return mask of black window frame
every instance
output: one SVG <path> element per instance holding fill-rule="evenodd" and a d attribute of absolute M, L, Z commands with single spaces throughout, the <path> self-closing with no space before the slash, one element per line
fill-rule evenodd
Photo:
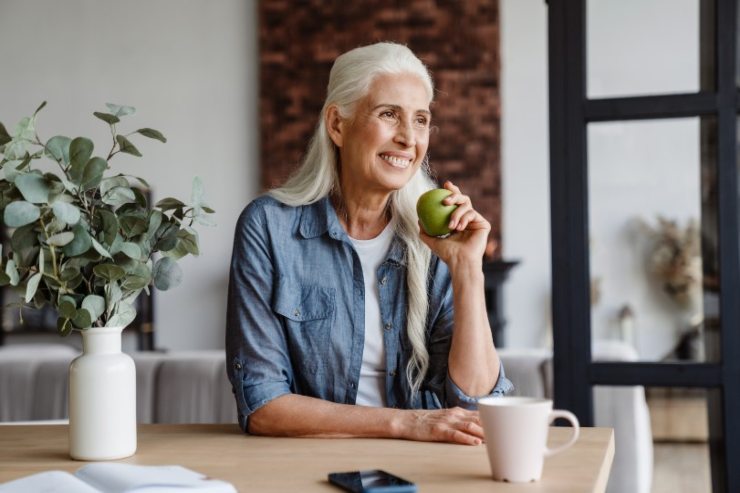
<path fill-rule="evenodd" d="M 740 457 L 740 304 L 735 298 L 740 294 L 740 260 L 738 199 L 737 122 L 740 104 L 736 79 L 738 14 L 737 0 L 701 0 L 701 52 L 704 59 L 711 57 L 712 63 L 702 67 L 702 89 L 697 93 L 589 99 L 586 90 L 586 0 L 548 0 L 550 156 L 553 348 L 555 406 L 572 410 L 586 427 L 593 425 L 593 385 L 633 385 L 706 388 L 709 417 L 709 443 L 713 492 L 740 491 L 740 468 L 732 466 Z M 717 226 L 718 240 L 720 327 L 719 361 L 702 363 L 593 362 L 591 354 L 590 285 L 589 269 L 587 125 L 592 122 L 674 118 L 712 115 L 716 120 Z"/>

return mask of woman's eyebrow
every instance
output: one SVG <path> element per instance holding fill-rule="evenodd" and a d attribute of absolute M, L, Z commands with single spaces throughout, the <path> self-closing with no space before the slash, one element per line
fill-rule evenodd
<path fill-rule="evenodd" d="M 372 108 L 373 112 L 374 111 L 380 108 L 389 108 L 399 112 L 404 112 L 403 108 L 399 105 L 391 104 L 381 103 Z M 431 116 L 431 112 L 426 109 L 419 109 L 414 112 L 417 113 L 423 113 L 427 115 Z"/>

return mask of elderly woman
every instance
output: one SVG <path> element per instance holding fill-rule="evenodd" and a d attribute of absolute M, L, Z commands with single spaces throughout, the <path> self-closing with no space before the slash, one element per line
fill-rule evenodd
<path fill-rule="evenodd" d="M 481 444 L 483 433 L 475 407 L 478 397 L 510 391 L 494 345 L 485 307 L 482 261 L 490 226 L 455 184 L 444 184 L 452 192 L 445 203 L 458 205 L 449 222 L 454 234 L 444 239 L 429 237 L 420 229 L 414 203 L 423 192 L 432 188 L 427 161 L 433 93 L 432 79 L 424 65 L 407 47 L 391 43 L 380 43 L 348 51 L 336 59 L 330 74 L 327 97 L 305 160 L 285 185 L 249 203 L 237 222 L 231 267 L 226 338 L 229 376 L 235 392 L 240 424 L 245 432 L 262 435 L 333 437 L 387 437 L 472 444 Z"/>

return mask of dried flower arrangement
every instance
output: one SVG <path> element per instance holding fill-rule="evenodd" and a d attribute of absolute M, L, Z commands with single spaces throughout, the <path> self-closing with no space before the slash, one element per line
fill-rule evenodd
<path fill-rule="evenodd" d="M 702 264 L 699 229 L 696 219 L 689 219 L 685 227 L 680 226 L 677 221 L 658 216 L 656 227 L 648 226 L 654 240 L 654 244 L 648 260 L 650 271 L 662 282 L 663 290 L 673 300 L 682 307 L 691 310 L 695 309 L 698 303 L 698 297 L 701 293 L 702 273 Z"/>

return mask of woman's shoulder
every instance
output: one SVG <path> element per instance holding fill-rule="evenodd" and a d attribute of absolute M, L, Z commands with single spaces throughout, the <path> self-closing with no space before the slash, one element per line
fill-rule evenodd
<path fill-rule="evenodd" d="M 242 212 L 240 218 L 240 222 L 247 222 L 256 220 L 261 221 L 267 217 L 274 218 L 277 216 L 291 216 L 296 214 L 300 208 L 284 204 L 268 194 L 263 194 L 249 202 Z"/>

